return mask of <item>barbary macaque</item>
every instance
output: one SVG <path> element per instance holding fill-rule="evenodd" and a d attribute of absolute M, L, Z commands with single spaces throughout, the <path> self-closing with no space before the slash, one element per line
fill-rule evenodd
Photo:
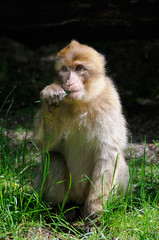
<path fill-rule="evenodd" d="M 43 185 L 43 167 L 35 180 L 35 186 L 38 193 L 42 187 L 43 197 L 52 205 L 56 205 L 62 203 L 71 183 L 71 188 L 67 197 L 67 202 L 74 202 L 78 204 L 84 204 L 84 217 L 103 211 L 103 204 L 108 198 L 113 188 L 115 192 L 122 192 L 125 196 L 129 179 L 129 172 L 128 167 L 125 161 L 123 152 L 127 142 L 127 132 L 125 120 L 123 116 L 119 96 L 114 86 L 112 80 L 105 74 L 105 57 L 92 48 L 74 40 L 58 53 L 56 58 L 55 69 L 56 73 L 54 83 L 47 86 L 41 91 L 42 106 L 36 116 L 35 127 L 34 140 L 43 153 L 50 152 L 50 159 L 49 171 Z"/>

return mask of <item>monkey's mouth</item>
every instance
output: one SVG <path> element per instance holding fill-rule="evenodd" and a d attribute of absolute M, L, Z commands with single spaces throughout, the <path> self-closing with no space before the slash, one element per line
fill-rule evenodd
<path fill-rule="evenodd" d="M 70 92 L 71 94 L 71 91 L 65 90 L 65 96 L 69 94 Z"/>
<path fill-rule="evenodd" d="M 81 94 L 81 90 L 75 90 L 67 91 L 69 90 L 66 91 L 65 89 L 65 96 L 67 96 L 71 98 L 80 98 Z"/>
<path fill-rule="evenodd" d="M 65 95 L 68 95 L 72 93 L 76 93 L 80 91 L 81 90 L 74 90 L 68 91 L 70 90 L 65 90 Z"/>

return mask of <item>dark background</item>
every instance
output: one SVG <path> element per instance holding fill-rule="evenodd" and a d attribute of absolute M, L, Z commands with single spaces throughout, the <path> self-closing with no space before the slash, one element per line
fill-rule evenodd
<path fill-rule="evenodd" d="M 150 143 L 154 139 L 159 139 L 159 40 L 158 36 L 159 28 L 159 1 L 155 0 L 106 1 L 96 0 L 83 0 L 78 1 L 72 0 L 68 1 L 60 0 L 56 2 L 51 1 L 23 0 L 9 1 L 11 0 L 0 0 L 0 93 L 2 106 L 0 110 L 1 119 L 8 112 L 8 108 L 12 105 L 10 113 L 16 116 L 18 122 L 26 123 L 26 118 L 33 122 L 33 115 L 38 105 L 35 101 L 39 99 L 39 93 L 42 88 L 53 81 L 53 66 L 56 53 L 73 39 L 89 45 L 105 55 L 107 63 L 107 74 L 112 77 L 120 94 L 123 105 L 124 112 L 128 121 L 128 126 L 133 135 L 135 141 L 144 141 L 145 136 Z"/>

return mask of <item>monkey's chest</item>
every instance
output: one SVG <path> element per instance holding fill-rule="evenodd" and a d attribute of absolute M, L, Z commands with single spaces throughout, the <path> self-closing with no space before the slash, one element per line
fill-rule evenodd
<path fill-rule="evenodd" d="M 62 145 L 63 145 L 63 154 L 69 171 L 71 172 L 73 181 L 79 181 L 86 174 L 89 178 L 91 175 L 91 171 L 92 171 L 91 167 L 94 160 L 93 158 L 94 154 L 93 143 L 93 139 L 91 139 L 90 134 L 86 128 L 82 127 L 75 129 L 71 131 L 65 131 L 63 135 Z"/>

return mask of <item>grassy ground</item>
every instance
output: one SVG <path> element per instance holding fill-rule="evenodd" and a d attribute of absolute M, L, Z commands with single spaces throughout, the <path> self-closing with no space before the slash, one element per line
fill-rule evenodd
<path fill-rule="evenodd" d="M 75 216 L 72 221 L 65 218 L 65 210 L 69 215 L 69 210 L 64 209 L 62 205 L 58 215 L 44 203 L 32 188 L 31 183 L 37 168 L 37 163 L 40 155 L 30 140 L 32 132 L 27 129 L 20 128 L 10 131 L 6 128 L 1 127 L 0 132 L 0 221 L 0 239 L 89 239 L 159 239 L 159 164 L 157 160 L 147 158 L 145 150 L 140 158 L 135 158 L 130 149 L 129 159 L 130 179 L 128 194 L 125 199 L 122 197 L 111 197 L 108 202 L 103 205 L 104 214 L 100 216 L 100 225 L 93 221 L 91 227 L 84 225 L 83 220 Z M 155 141 L 156 148 L 159 148 L 159 143 Z"/>

